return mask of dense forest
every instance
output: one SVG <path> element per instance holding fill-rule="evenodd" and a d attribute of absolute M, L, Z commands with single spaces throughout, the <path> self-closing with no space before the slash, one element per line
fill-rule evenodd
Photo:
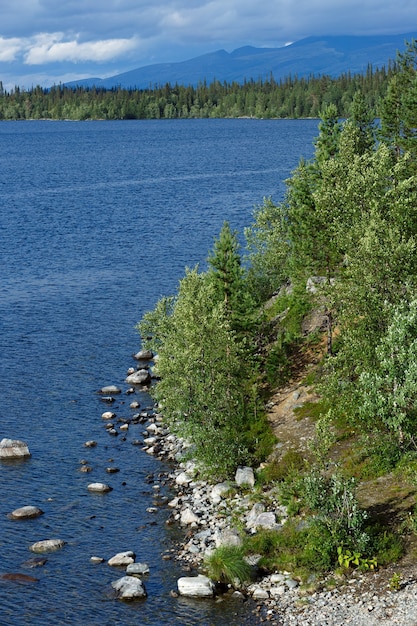
<path fill-rule="evenodd" d="M 0 86 L 0 120 L 53 119 L 88 120 L 202 118 L 248 117 L 261 118 L 296 118 L 317 117 L 324 106 L 333 103 L 336 107 L 340 117 L 348 116 L 354 94 L 358 91 L 362 93 L 369 110 L 376 113 L 378 104 L 385 95 L 389 78 L 395 71 L 395 62 L 390 67 L 373 70 L 370 65 L 365 74 L 344 74 L 336 78 L 325 76 L 304 78 L 290 77 L 276 82 L 272 76 L 267 80 L 250 80 L 241 84 L 234 82 L 230 84 L 215 81 L 209 84 L 202 82 L 197 87 L 166 84 L 143 90 L 69 88 L 61 85 L 46 89 L 39 87 L 26 91 L 17 87 L 8 93 Z"/>
<path fill-rule="evenodd" d="M 370 95 L 357 90 L 352 95 L 346 120 L 340 121 L 340 101 L 321 102 L 319 134 L 315 142 L 315 156 L 309 161 L 301 160 L 288 182 L 285 199 L 278 205 L 268 198 L 254 212 L 253 222 L 246 230 L 247 249 L 240 251 L 237 234 L 225 223 L 208 256 L 208 270 L 187 269 L 175 295 L 163 298 L 137 325 L 144 345 L 158 354 L 155 370 L 159 380 L 152 391 L 171 430 L 190 442 L 190 451 L 202 474 L 219 480 L 232 476 L 238 465 L 265 463 L 257 478 L 261 495 L 266 484 L 273 486 L 291 516 L 280 531 L 266 531 L 245 539 L 244 550 L 263 554 L 263 563 L 271 569 L 290 569 L 307 578 L 311 572 L 322 572 L 337 567 L 370 569 L 398 560 L 417 532 L 417 134 L 417 44 L 413 41 L 398 58 L 395 72 L 386 78 L 385 94 L 378 105 L 378 125 L 366 99 Z M 302 364 L 309 364 L 303 379 L 318 394 L 318 401 L 300 408 L 299 419 L 315 420 L 315 433 L 306 450 L 295 447 L 280 455 L 268 427 L 266 406 L 273 392 L 284 387 Z M 357 485 L 361 483 L 382 499 L 377 512 L 365 509 L 358 497 Z M 398 492 L 398 504 L 408 500 L 408 506 L 392 513 Z"/>

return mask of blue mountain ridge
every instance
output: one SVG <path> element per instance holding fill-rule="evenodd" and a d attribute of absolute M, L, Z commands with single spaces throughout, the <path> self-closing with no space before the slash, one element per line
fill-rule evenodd
<path fill-rule="evenodd" d="M 103 79 L 97 77 L 64 83 L 70 87 L 95 87 L 107 89 L 117 88 L 130 89 L 146 89 L 167 84 L 195 85 L 205 81 L 208 85 L 215 80 L 230 83 L 235 82 L 240 83 L 251 80 L 268 79 L 272 75 L 277 82 L 290 76 L 299 78 L 311 76 L 325 75 L 336 77 L 344 73 L 364 74 L 369 66 L 375 69 L 388 66 L 389 62 L 395 60 L 398 51 L 404 51 L 407 42 L 417 39 L 417 32 L 397 35 L 361 36 L 335 36 L 309 37 L 279 48 L 258 48 L 250 46 L 241 47 L 229 53 L 224 50 L 218 50 L 181 62 L 156 64 L 145 66 Z"/>

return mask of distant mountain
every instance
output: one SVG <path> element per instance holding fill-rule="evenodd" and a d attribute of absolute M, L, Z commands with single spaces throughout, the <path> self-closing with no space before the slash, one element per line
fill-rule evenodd
<path fill-rule="evenodd" d="M 369 65 L 375 68 L 387 65 L 389 61 L 395 59 L 397 52 L 405 49 L 405 43 L 417 38 L 417 32 L 402 35 L 384 36 L 334 36 L 310 37 L 280 48 L 258 48 L 246 46 L 229 53 L 223 49 L 181 62 L 149 65 L 104 79 L 94 78 L 69 82 L 65 86 L 98 87 L 108 89 L 119 87 L 127 89 L 141 89 L 169 84 L 194 85 L 204 81 L 210 83 L 215 80 L 240 83 L 251 79 L 255 80 L 269 78 L 271 73 L 276 80 L 290 76 L 306 77 L 310 75 L 328 75 L 334 77 L 349 71 L 353 74 L 364 73 Z"/>

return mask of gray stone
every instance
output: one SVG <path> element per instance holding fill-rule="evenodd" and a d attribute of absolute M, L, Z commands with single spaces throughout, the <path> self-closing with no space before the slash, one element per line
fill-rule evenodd
<path fill-rule="evenodd" d="M 178 579 L 177 584 L 180 595 L 191 597 L 213 597 L 214 593 L 214 584 L 209 578 L 203 575 L 199 575 L 195 577 L 182 577 Z"/>
<path fill-rule="evenodd" d="M 38 517 L 44 513 L 39 507 L 29 505 L 14 510 L 10 515 L 10 518 L 18 520 L 25 519 L 32 519 Z"/>
<path fill-rule="evenodd" d="M 117 386 L 113 385 L 108 385 L 110 386 L 106 386 L 100 389 L 99 393 L 106 395 L 116 395 L 121 393 L 121 391 Z"/>
<path fill-rule="evenodd" d="M 211 501 L 215 504 L 219 504 L 223 497 L 227 495 L 231 491 L 231 486 L 230 482 L 226 482 L 219 483 L 214 485 L 210 493 L 210 497 Z"/>
<path fill-rule="evenodd" d="M 215 537 L 215 541 L 216 547 L 229 546 L 234 546 L 238 547 L 242 546 L 242 539 L 239 534 L 237 530 L 228 528 L 221 530 L 216 532 Z"/>
<path fill-rule="evenodd" d="M 118 598 L 122 600 L 131 600 L 143 598 L 147 596 L 146 590 L 143 583 L 139 578 L 132 576 L 125 576 L 111 583 L 113 588 L 116 592 Z"/>
<path fill-rule="evenodd" d="M 135 556 L 134 552 L 130 551 L 126 551 L 118 553 L 108 560 L 108 566 L 127 566 L 135 562 Z"/>
<path fill-rule="evenodd" d="M 253 487 L 255 484 L 255 478 L 254 473 L 252 468 L 248 467 L 239 467 L 236 472 L 235 481 L 238 486 L 246 486 Z"/>
<path fill-rule="evenodd" d="M 31 456 L 31 454 L 26 443 L 22 441 L 3 438 L 0 442 L 0 459 L 11 459 L 26 458 Z"/>
<path fill-rule="evenodd" d="M 260 514 L 264 512 L 265 510 L 265 506 L 261 503 L 255 503 L 247 517 L 247 523 L 246 525 L 248 529 L 257 527 L 255 523 Z"/>
<path fill-rule="evenodd" d="M 153 358 L 153 354 L 152 351 L 148 350 L 141 350 L 133 356 L 137 360 L 150 360 Z"/>
<path fill-rule="evenodd" d="M 136 371 L 128 376 L 125 380 L 126 383 L 131 384 L 141 384 L 141 385 L 149 383 L 151 381 L 151 377 L 149 371 L 144 369 L 139 369 L 141 370 Z"/>
<path fill-rule="evenodd" d="M 264 512 L 259 515 L 255 519 L 252 526 L 253 528 L 276 529 L 276 530 L 281 527 L 276 522 L 276 517 L 274 513 L 270 512 Z"/>
<path fill-rule="evenodd" d="M 269 595 L 268 591 L 260 587 L 257 587 L 253 590 L 252 595 L 253 599 L 257 600 L 268 599 Z"/>
<path fill-rule="evenodd" d="M 141 576 L 149 573 L 149 568 L 148 564 L 139 562 L 137 563 L 132 563 L 127 566 L 126 570 L 126 574 L 132 576 Z"/>
<path fill-rule="evenodd" d="M 64 540 L 58 539 L 46 539 L 48 540 L 43 540 L 36 542 L 29 547 L 32 552 L 40 553 L 51 552 L 61 549 L 65 544 Z"/>
<path fill-rule="evenodd" d="M 198 523 L 199 519 L 195 513 L 189 508 L 188 508 L 181 512 L 181 523 L 185 525 L 189 525 L 194 523 Z"/>

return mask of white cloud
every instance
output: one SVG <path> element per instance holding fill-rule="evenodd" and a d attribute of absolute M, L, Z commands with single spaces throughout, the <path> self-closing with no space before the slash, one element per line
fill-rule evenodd
<path fill-rule="evenodd" d="M 138 47 L 138 40 L 134 37 L 130 39 L 112 39 L 84 42 L 79 42 L 76 38 L 69 41 L 63 41 L 64 37 L 64 33 L 56 33 L 50 34 L 44 33 L 35 37 L 34 41 L 29 44 L 28 49 L 24 57 L 25 64 L 30 65 L 40 65 L 59 62 L 85 62 L 89 61 L 98 63 L 110 61 L 127 53 L 130 52 Z"/>
<path fill-rule="evenodd" d="M 11 38 L 7 39 L 0 36 L 0 62 L 12 62 L 16 60 L 22 48 L 22 41 L 18 38 Z"/>

